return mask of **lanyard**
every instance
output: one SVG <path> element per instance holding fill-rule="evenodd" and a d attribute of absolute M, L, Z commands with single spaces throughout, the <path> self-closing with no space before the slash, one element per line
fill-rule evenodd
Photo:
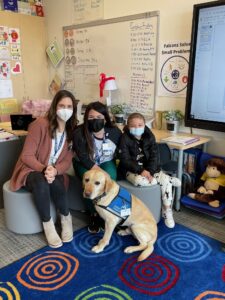
<path fill-rule="evenodd" d="M 100 165 L 101 161 L 101 157 L 103 157 L 104 153 L 103 155 L 102 145 L 100 150 L 99 148 L 99 151 L 101 151 L 100 155 L 99 155 L 98 149 L 96 145 L 95 139 L 94 135 L 92 135 L 94 143 L 95 159 L 95 160 L 98 166 L 99 165 Z M 105 132 L 104 134 L 102 143 L 105 143 Z"/>
<path fill-rule="evenodd" d="M 54 156 L 55 156 L 61 147 L 64 139 L 65 132 L 65 130 L 61 136 L 59 143 L 57 141 L 57 135 L 56 133 L 55 139 L 54 152 Z"/>

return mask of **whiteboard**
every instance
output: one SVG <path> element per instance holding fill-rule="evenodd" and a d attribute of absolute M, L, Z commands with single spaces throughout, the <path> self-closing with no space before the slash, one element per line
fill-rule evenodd
<path fill-rule="evenodd" d="M 118 90 L 112 92 L 112 104 L 127 103 L 131 112 L 137 111 L 149 116 L 154 116 L 156 85 L 156 72 L 158 45 L 158 34 L 159 12 L 149 12 L 140 14 L 117 18 L 92 22 L 84 24 L 63 27 L 65 59 L 65 76 L 66 88 L 74 93 L 75 97 L 86 104 L 100 99 L 99 90 L 99 77 L 100 73 L 104 73 L 108 76 L 115 76 Z M 105 90 L 106 97 L 108 92 Z"/>

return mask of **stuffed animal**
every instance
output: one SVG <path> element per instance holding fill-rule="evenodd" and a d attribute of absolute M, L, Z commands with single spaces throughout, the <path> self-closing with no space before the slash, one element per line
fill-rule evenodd
<path fill-rule="evenodd" d="M 201 178 L 199 186 L 196 193 L 190 193 L 187 195 L 191 198 L 201 202 L 205 202 L 209 204 L 210 206 L 214 207 L 218 207 L 220 206 L 220 202 L 222 199 L 225 200 L 225 162 L 223 159 L 217 158 L 211 158 L 207 163 L 206 169 Z"/>

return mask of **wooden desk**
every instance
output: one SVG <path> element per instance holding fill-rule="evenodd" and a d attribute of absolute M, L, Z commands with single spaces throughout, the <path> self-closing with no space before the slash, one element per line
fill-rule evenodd
<path fill-rule="evenodd" d="M 184 150 L 196 147 L 197 146 L 202 145 L 203 147 L 203 151 L 206 151 L 207 144 L 210 140 L 210 138 L 208 137 L 203 137 L 199 136 L 200 138 L 198 141 L 187 145 L 183 145 L 175 143 L 166 143 L 168 144 L 170 148 L 177 149 L 178 151 L 178 172 L 177 176 L 182 182 L 183 166 L 183 156 Z M 153 133 L 155 136 L 157 142 L 159 142 L 164 138 L 171 136 L 180 136 L 178 135 L 187 136 L 192 136 L 192 134 L 181 133 L 175 134 L 175 135 L 165 130 L 163 130 L 151 129 Z M 175 202 L 175 206 L 176 210 L 180 210 L 181 187 L 178 187 L 177 190 Z"/>
<path fill-rule="evenodd" d="M 9 132 L 11 132 L 17 136 L 18 137 L 17 139 L 7 140 L 0 142 L 0 196 L 0 208 L 4 207 L 3 206 L 3 192 L 2 188 L 4 183 L 11 178 L 12 173 L 18 158 L 22 150 L 23 145 L 25 136 L 27 135 L 27 131 L 12 131 L 11 128 L 11 123 L 9 122 L 3 122 L 5 123 L 0 123 L 0 128 L 2 128 Z"/>

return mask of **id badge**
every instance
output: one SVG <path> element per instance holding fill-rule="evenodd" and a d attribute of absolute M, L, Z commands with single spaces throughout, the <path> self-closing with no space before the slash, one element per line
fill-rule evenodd
<path fill-rule="evenodd" d="M 103 154 L 106 156 L 110 156 L 112 151 L 111 145 L 108 143 L 103 143 L 102 146 Z"/>
<path fill-rule="evenodd" d="M 125 208 L 127 209 L 122 209 L 120 213 L 121 217 L 125 217 L 130 215 L 131 213 L 131 212 L 130 208 Z"/>

